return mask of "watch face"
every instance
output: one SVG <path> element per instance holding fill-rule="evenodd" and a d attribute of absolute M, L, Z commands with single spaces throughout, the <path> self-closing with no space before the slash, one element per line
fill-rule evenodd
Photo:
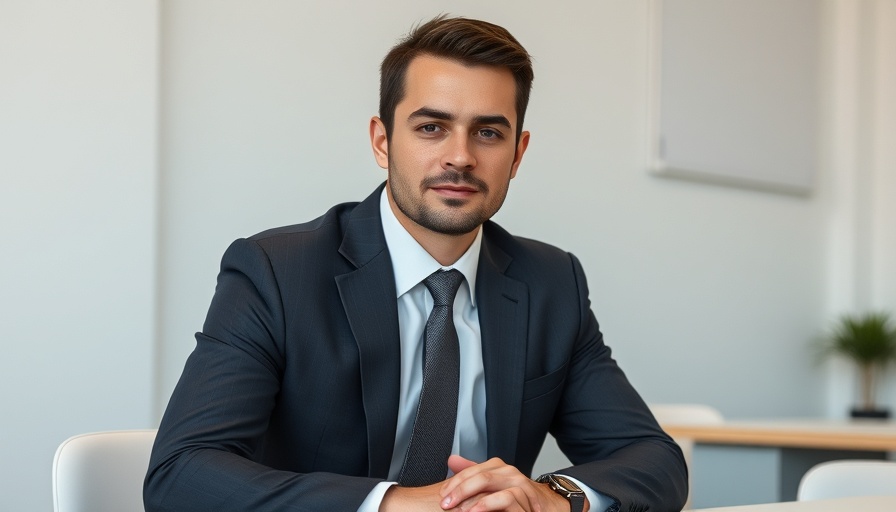
<path fill-rule="evenodd" d="M 562 488 L 566 491 L 572 493 L 579 493 L 583 492 L 580 487 L 570 480 L 560 475 L 552 475 L 553 480 Z"/>
<path fill-rule="evenodd" d="M 555 491 L 565 496 L 576 495 L 584 495 L 584 493 L 578 485 L 568 478 L 557 474 L 545 474 L 538 477 L 536 481 L 540 483 L 547 483 Z"/>

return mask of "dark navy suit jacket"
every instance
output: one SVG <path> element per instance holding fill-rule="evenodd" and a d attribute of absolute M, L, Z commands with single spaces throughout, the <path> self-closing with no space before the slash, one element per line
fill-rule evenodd
<path fill-rule="evenodd" d="M 399 327 L 392 265 L 382 230 L 379 209 L 380 186 L 365 202 L 338 205 L 313 222 L 267 231 L 232 243 L 223 257 L 216 290 L 205 324 L 164 415 L 153 451 L 144 491 L 146 510 L 213 511 L 354 511 L 376 484 L 387 477 L 394 443 L 399 395 Z M 584 273 L 577 258 L 552 246 L 512 236 L 492 222 L 485 223 L 476 287 L 485 375 L 488 453 L 529 474 L 548 431 L 576 466 L 557 469 L 618 500 L 621 511 L 679 510 L 687 493 L 686 469 L 680 450 L 662 430 L 612 358 L 591 311 Z"/>

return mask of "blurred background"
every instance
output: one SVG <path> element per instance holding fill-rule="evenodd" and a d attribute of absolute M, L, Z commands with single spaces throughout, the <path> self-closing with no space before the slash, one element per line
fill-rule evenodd
<path fill-rule="evenodd" d="M 3 510 L 51 510 L 50 466 L 56 446 L 67 437 L 87 431 L 156 426 L 205 317 L 222 253 L 233 239 L 314 218 L 336 203 L 363 199 L 386 177 L 370 153 L 367 126 L 378 108 L 378 64 L 390 47 L 414 24 L 442 12 L 489 20 L 507 27 L 534 56 L 536 78 L 526 122 L 533 138 L 498 221 L 514 234 L 546 241 L 577 254 L 587 271 L 593 307 L 616 358 L 648 402 L 697 402 L 711 405 L 730 418 L 845 417 L 856 396 L 853 367 L 839 361 L 817 362 L 812 347 L 842 312 L 896 308 L 896 2 L 885 0 L 805 0 L 818 7 L 811 74 L 817 119 L 806 144 L 815 164 L 807 193 L 787 194 L 660 177 L 650 172 L 656 85 L 654 0 L 567 0 L 562 2 L 381 0 L 376 2 L 262 0 L 0 0 L 0 330 L 3 350 L 0 359 L 0 492 Z M 878 401 L 896 407 L 896 378 L 886 375 Z"/>

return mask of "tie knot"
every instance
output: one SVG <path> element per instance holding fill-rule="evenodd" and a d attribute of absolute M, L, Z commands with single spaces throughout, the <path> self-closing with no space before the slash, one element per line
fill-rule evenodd
<path fill-rule="evenodd" d="M 449 306 L 453 305 L 454 298 L 464 277 L 462 273 L 455 269 L 447 270 L 439 270 L 430 275 L 424 280 L 424 284 L 430 292 L 433 298 L 435 306 Z"/>

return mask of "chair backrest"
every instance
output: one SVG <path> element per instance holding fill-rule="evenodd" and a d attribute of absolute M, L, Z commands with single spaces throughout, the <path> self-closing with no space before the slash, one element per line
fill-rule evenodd
<path fill-rule="evenodd" d="M 650 409 L 661 426 L 682 425 L 715 425 L 724 423 L 724 418 L 718 410 L 707 405 L 699 404 L 650 404 Z M 690 509 L 693 501 L 694 492 L 692 483 L 693 465 L 693 450 L 694 444 L 692 439 L 676 437 L 674 439 L 681 449 L 688 469 L 689 477 L 689 494 L 684 509 Z"/>
<path fill-rule="evenodd" d="M 706 405 L 700 404 L 653 404 L 649 406 L 657 421 L 662 425 L 712 425 L 724 423 L 724 419 L 721 413 L 716 409 Z"/>
<path fill-rule="evenodd" d="M 892 461 L 868 460 L 843 460 L 821 463 L 811 468 L 802 478 L 798 489 L 797 500 L 804 501 L 861 496 L 886 495 L 896 496 L 896 462 Z"/>
<path fill-rule="evenodd" d="M 52 471 L 54 512 L 144 512 L 142 495 L 143 481 L 148 468 L 151 449 L 156 435 L 156 430 L 123 430 L 76 435 L 63 442 L 56 451 Z"/>

